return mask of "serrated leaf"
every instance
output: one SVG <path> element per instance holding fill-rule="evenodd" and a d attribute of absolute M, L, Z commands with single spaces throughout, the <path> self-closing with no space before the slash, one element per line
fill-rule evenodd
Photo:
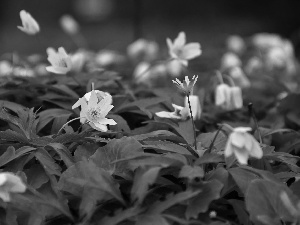
<path fill-rule="evenodd" d="M 264 156 L 265 158 L 281 162 L 286 164 L 293 172 L 300 173 L 300 168 L 297 164 L 300 158 L 299 156 L 295 156 L 288 153 L 282 152 L 274 152 L 270 154 Z"/>
<path fill-rule="evenodd" d="M 48 146 L 52 147 L 53 150 L 60 156 L 61 160 L 63 160 L 66 166 L 69 167 L 73 165 L 74 165 L 74 160 L 71 154 L 67 148 L 63 145 L 59 143 L 49 143 L 45 148 Z"/>
<path fill-rule="evenodd" d="M 198 195 L 193 198 L 189 200 L 189 203 L 185 214 L 187 219 L 193 218 L 197 218 L 199 213 L 205 213 L 209 208 L 210 203 L 214 200 L 216 200 L 220 198 L 220 193 L 224 185 L 219 181 L 217 180 L 213 180 L 208 182 L 203 183 L 196 187 L 195 188 L 201 192 Z"/>
<path fill-rule="evenodd" d="M 133 208 L 129 208 L 122 211 L 123 210 L 119 210 L 116 212 L 115 213 L 113 217 L 105 217 L 98 222 L 97 224 L 100 225 L 116 225 L 123 221 L 128 219 L 132 217 L 134 217 L 139 214 L 142 210 L 141 208 L 137 207 L 131 207 Z"/>
<path fill-rule="evenodd" d="M 45 170 L 45 171 L 51 175 L 56 175 L 60 176 L 61 174 L 61 169 L 59 165 L 57 165 L 51 156 L 45 149 L 41 148 L 40 148 L 36 151 L 35 155 L 36 159 L 40 162 L 42 166 Z"/>
<path fill-rule="evenodd" d="M 224 162 L 224 156 L 219 154 L 213 153 L 208 153 L 210 154 L 205 154 L 201 157 L 196 160 L 194 164 L 194 165 L 198 165 L 210 163 L 217 163 Z"/>
<path fill-rule="evenodd" d="M 178 176 L 179 177 L 183 178 L 181 177 L 188 178 L 190 180 L 192 180 L 196 178 L 202 178 L 204 175 L 204 171 L 202 167 L 196 166 L 184 165 L 181 169 Z"/>
<path fill-rule="evenodd" d="M 153 184 L 156 180 L 161 167 L 154 167 L 149 169 L 141 168 L 137 169 L 135 172 L 135 174 L 132 188 L 131 189 L 131 198 L 133 201 L 137 200 L 137 203 L 140 204 L 142 203 L 148 192 L 148 190 L 149 186 Z"/>
<path fill-rule="evenodd" d="M 27 138 L 22 134 L 12 130 L 7 130 L 5 131 L 0 131 L 0 141 L 3 142 L 12 142 L 23 143 L 28 144 L 29 142 Z"/>
<path fill-rule="evenodd" d="M 138 152 L 142 152 L 142 145 L 133 138 L 129 137 L 124 137 L 120 139 L 114 139 L 109 142 L 106 146 L 98 148 L 94 154 L 90 158 L 91 162 L 92 161 L 98 166 L 109 172 L 110 174 L 114 174 L 123 177 L 127 177 L 130 170 L 127 162 L 114 162 L 117 160 L 126 158 L 131 156 Z"/>
<path fill-rule="evenodd" d="M 89 135 L 89 132 L 83 132 L 79 133 L 75 132 L 73 133 L 68 133 L 60 134 L 60 135 L 53 138 L 52 142 L 55 143 L 65 144 L 73 142 L 76 142 L 80 141 Z"/>
<path fill-rule="evenodd" d="M 10 146 L 11 147 L 8 147 L 6 151 L 0 156 L 0 166 L 3 166 L 12 161 L 23 155 L 28 153 L 34 150 L 35 150 L 35 148 L 26 146 L 20 148 L 16 151 L 14 147 Z"/>

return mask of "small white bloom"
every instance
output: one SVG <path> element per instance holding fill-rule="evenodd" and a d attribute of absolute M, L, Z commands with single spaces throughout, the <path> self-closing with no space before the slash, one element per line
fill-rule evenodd
<path fill-rule="evenodd" d="M 255 72 L 263 68 L 263 64 L 261 59 L 255 56 L 254 56 L 250 58 L 247 63 L 245 67 L 245 70 L 248 76 L 249 75 L 254 74 Z"/>
<path fill-rule="evenodd" d="M 29 35 L 34 35 L 40 31 L 40 29 L 39 25 L 35 19 L 27 12 L 25 10 L 21 10 L 20 13 L 20 17 L 22 22 L 22 26 L 17 26 L 20 30 L 28 34 Z"/>
<path fill-rule="evenodd" d="M 81 110 L 80 115 L 81 119 L 80 122 L 83 123 L 89 123 L 91 127 L 97 130 L 106 132 L 108 129 L 107 130 L 107 125 L 116 125 L 117 123 L 112 119 L 105 118 L 110 110 L 114 107 L 111 103 L 111 96 L 107 96 L 103 98 L 100 101 L 95 91 L 94 89 L 91 93 L 89 100 L 87 102 L 83 100 L 80 101 Z"/>
<path fill-rule="evenodd" d="M 183 73 L 184 67 L 178 60 L 173 60 L 169 62 L 168 62 L 166 66 L 168 73 L 169 74 L 173 77 L 178 77 Z"/>
<path fill-rule="evenodd" d="M 248 78 L 240 67 L 234 67 L 230 69 L 229 72 L 230 77 L 231 77 L 236 85 L 242 88 L 247 88 L 251 86 L 251 84 Z"/>
<path fill-rule="evenodd" d="M 246 165 L 249 157 L 250 156 L 260 159 L 263 155 L 263 152 L 259 144 L 255 138 L 250 134 L 247 132 L 252 130 L 248 127 L 236 127 L 238 128 L 234 128 L 227 141 L 227 142 L 224 153 L 225 157 L 230 157 L 233 153 L 240 164 Z"/>
<path fill-rule="evenodd" d="M 265 33 L 258 33 L 252 37 L 252 42 L 255 47 L 263 51 L 274 47 L 278 47 L 282 46 L 282 39 L 279 35 L 275 34 Z"/>
<path fill-rule="evenodd" d="M 12 65 L 7 61 L 0 61 L 0 76 L 6 76 L 11 74 L 12 72 Z"/>
<path fill-rule="evenodd" d="M 236 87 L 231 87 L 231 109 L 239 109 L 243 107 L 243 104 L 242 91 L 240 87 L 238 87 L 234 86 Z"/>
<path fill-rule="evenodd" d="M 110 50 L 102 50 L 101 52 L 100 50 L 96 56 L 95 60 L 98 65 L 102 67 L 107 67 L 116 64 L 121 63 L 123 61 L 123 57 L 121 55 L 114 51 Z"/>
<path fill-rule="evenodd" d="M 12 173 L 8 172 L 4 172 L 0 173 L 0 197 L 4 202 L 8 202 L 11 200 L 10 193 L 23 193 L 26 191 L 26 187 L 22 180 L 16 175 Z"/>
<path fill-rule="evenodd" d="M 239 109 L 243 107 L 243 103 L 242 94 L 241 88 L 237 87 L 231 87 L 228 85 L 223 83 L 217 86 L 215 92 L 215 104 L 225 110 L 230 110 Z"/>
<path fill-rule="evenodd" d="M 79 72 L 81 71 L 85 62 L 86 58 L 84 53 L 82 52 L 77 52 L 73 54 L 69 57 L 71 58 L 72 71 Z"/>
<path fill-rule="evenodd" d="M 193 88 L 198 78 L 199 77 L 195 75 L 192 77 L 192 81 L 189 80 L 188 76 L 185 76 L 185 80 L 186 81 L 182 82 L 177 78 L 174 80 L 171 81 L 175 84 L 176 84 L 177 87 L 186 94 L 191 95 L 193 91 Z"/>
<path fill-rule="evenodd" d="M 171 39 L 167 38 L 167 43 L 169 50 L 169 55 L 174 59 L 176 59 L 180 61 L 184 66 L 188 66 L 188 60 L 190 60 L 196 58 L 196 57 L 201 55 L 202 52 L 200 48 L 200 44 L 198 43 L 192 43 L 186 44 L 186 36 L 184 32 L 180 32 L 177 38 L 172 43 Z"/>
<path fill-rule="evenodd" d="M 143 61 L 150 62 L 156 59 L 158 55 L 159 51 L 159 48 L 157 43 L 153 41 L 149 41 L 144 39 L 139 39 L 137 40 L 128 46 L 127 51 L 128 56 L 134 61 L 138 62 L 139 61 Z"/>
<path fill-rule="evenodd" d="M 244 42 L 243 38 L 237 35 L 232 35 L 227 38 L 227 44 L 226 42 L 227 48 L 228 50 L 233 52 L 237 54 L 241 54 L 245 51 L 246 47 L 245 40 Z"/>
<path fill-rule="evenodd" d="M 202 111 L 200 101 L 198 96 L 196 95 L 189 95 L 189 97 L 192 113 L 194 121 L 195 120 L 197 120 L 201 118 L 201 115 Z M 188 100 L 187 95 L 185 98 L 185 107 L 189 109 Z M 188 111 L 189 113 L 190 116 L 190 111 Z"/>
<path fill-rule="evenodd" d="M 163 111 L 155 113 L 158 117 L 174 119 L 178 119 L 185 120 L 189 117 L 189 109 L 186 107 L 179 106 L 175 104 L 172 104 L 173 108 L 174 108 L 174 112 L 171 112 Z"/>
<path fill-rule="evenodd" d="M 61 26 L 64 31 L 65 32 L 70 35 L 73 35 L 79 32 L 79 25 L 75 19 L 70 15 L 65 15 L 61 17 L 59 21 Z"/>
<path fill-rule="evenodd" d="M 46 69 L 49 73 L 50 72 L 58 74 L 65 74 L 71 70 L 72 68 L 72 66 L 71 57 L 68 55 L 63 47 L 59 47 L 57 52 L 52 48 L 47 48 L 48 60 L 51 64 L 51 66 L 46 67 Z"/>
<path fill-rule="evenodd" d="M 224 54 L 221 59 L 221 69 L 225 70 L 228 69 L 235 67 L 241 67 L 242 63 L 242 62 L 238 56 L 239 55 L 235 55 L 237 54 L 230 52 L 228 52 Z"/>

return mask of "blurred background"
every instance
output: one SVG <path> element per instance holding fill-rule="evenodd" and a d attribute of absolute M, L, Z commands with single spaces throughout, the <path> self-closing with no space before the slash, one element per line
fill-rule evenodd
<path fill-rule="evenodd" d="M 22 54 L 32 54 L 38 52 L 46 54 L 45 49 L 49 46 L 55 47 L 64 46 L 69 53 L 77 48 L 62 30 L 59 24 L 59 19 L 65 14 L 70 14 L 80 23 L 82 33 L 87 40 L 89 47 L 97 51 L 104 48 L 115 49 L 124 51 L 127 45 L 137 38 L 142 37 L 157 41 L 164 48 L 166 37 L 175 38 L 180 31 L 186 31 L 188 41 L 196 41 L 201 43 L 203 51 L 203 57 L 208 60 L 221 52 L 224 46 L 226 37 L 232 34 L 238 34 L 244 37 L 249 37 L 256 32 L 266 32 L 277 33 L 292 40 L 296 48 L 300 42 L 300 0 L 294 0 L 255 0 L 249 1 L 231 0 L 126 0 L 0 0 L 0 54 L 13 51 Z M 41 33 L 36 37 L 27 35 L 17 29 L 17 25 L 21 25 L 19 13 L 23 8 L 27 11 L 40 23 Z"/>

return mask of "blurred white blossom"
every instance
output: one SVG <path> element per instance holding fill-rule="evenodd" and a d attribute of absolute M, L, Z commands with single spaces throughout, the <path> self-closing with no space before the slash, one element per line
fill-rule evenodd
<path fill-rule="evenodd" d="M 52 48 L 47 48 L 48 60 L 51 64 L 51 66 L 46 67 L 46 69 L 49 73 L 50 72 L 58 74 L 65 74 L 71 70 L 72 68 L 72 66 L 71 57 L 68 55 L 63 47 L 59 47 L 57 52 Z"/>
<path fill-rule="evenodd" d="M 65 15 L 61 17 L 59 23 L 60 21 L 60 25 L 64 31 L 65 32 L 70 35 L 74 35 L 74 34 L 78 33 L 80 28 L 79 25 L 75 19 L 70 15 Z"/>
<path fill-rule="evenodd" d="M 247 88 L 251 86 L 251 84 L 248 78 L 244 72 L 240 67 L 233 67 L 228 71 L 229 75 L 233 80 L 235 84 L 236 85 L 242 88 Z"/>
<path fill-rule="evenodd" d="M 6 76 L 11 74 L 13 70 L 12 67 L 12 65 L 10 64 L 11 63 L 5 60 L 1 61 L 0 62 L 0 76 Z"/>
<path fill-rule="evenodd" d="M 95 58 L 95 62 L 100 66 L 102 67 L 106 67 L 118 64 L 123 62 L 124 58 L 123 56 L 116 52 L 111 50 L 102 50 L 98 52 Z"/>
<path fill-rule="evenodd" d="M 186 107 L 179 106 L 175 104 L 172 104 L 174 111 L 172 112 L 163 111 L 155 113 L 158 117 L 166 118 L 177 119 L 186 120 L 189 116 L 189 109 Z"/>
<path fill-rule="evenodd" d="M 20 30 L 28 34 L 29 35 L 34 35 L 40 31 L 40 29 L 39 25 L 35 19 L 27 12 L 25 10 L 21 10 L 20 13 L 20 17 L 22 22 L 22 26 L 17 26 Z"/>
<path fill-rule="evenodd" d="M 168 73 L 169 74 L 173 77 L 178 77 L 182 74 L 184 70 L 184 66 L 177 60 L 172 60 L 166 64 L 166 66 Z"/>
<path fill-rule="evenodd" d="M 72 71 L 78 72 L 82 71 L 83 66 L 86 60 L 85 54 L 83 52 L 79 51 L 75 53 L 71 55 L 70 54 L 71 59 L 72 69 Z"/>
<path fill-rule="evenodd" d="M 224 54 L 221 59 L 221 68 L 222 70 L 226 70 L 234 67 L 240 67 L 242 66 L 242 62 L 238 55 L 235 55 L 237 54 L 230 52 L 228 52 Z"/>
<path fill-rule="evenodd" d="M 234 154 L 238 162 L 243 165 L 246 165 L 249 157 L 250 156 L 260 159 L 263 155 L 263 152 L 259 144 L 255 138 L 250 134 L 247 132 L 253 130 L 249 127 L 236 127 L 238 128 L 234 128 L 227 141 L 224 154 L 226 158 Z"/>
<path fill-rule="evenodd" d="M 184 66 L 188 66 L 188 60 L 194 59 L 198 56 L 200 56 L 202 52 L 200 48 L 200 44 L 198 43 L 190 43 L 186 44 L 186 36 L 184 32 L 180 32 L 177 38 L 172 43 L 171 39 L 167 38 L 167 43 L 169 50 L 169 54 L 173 60 L 174 59 L 175 59 L 181 62 Z"/>
<path fill-rule="evenodd" d="M 223 109 L 226 110 L 233 110 L 242 108 L 243 106 L 242 92 L 240 88 L 238 87 L 231 87 L 228 85 L 224 83 L 217 86 L 215 92 L 215 105 L 219 106 Z"/>
<path fill-rule="evenodd" d="M 256 56 L 254 56 L 250 58 L 247 62 L 244 69 L 245 69 L 245 71 L 248 75 L 252 75 L 253 74 L 259 70 L 263 68 L 263 64 L 262 60 L 258 57 Z"/>
<path fill-rule="evenodd" d="M 9 202 L 11 199 L 10 193 L 23 193 L 26 191 L 26 187 L 22 180 L 21 181 L 20 177 L 10 172 L 4 172 L 0 173 L 0 198 L 5 202 Z"/>
<path fill-rule="evenodd" d="M 246 45 L 244 39 L 240 36 L 236 35 L 232 35 L 228 37 L 226 43 L 227 47 L 227 51 L 228 50 L 237 54 L 241 54 L 245 51 L 246 47 Z"/>
<path fill-rule="evenodd" d="M 156 42 L 143 39 L 139 39 L 134 42 L 130 44 L 127 48 L 127 53 L 130 59 L 131 59 L 136 62 L 137 62 L 143 61 L 150 62 L 156 59 L 158 55 L 159 51 L 159 48 L 157 43 Z"/>

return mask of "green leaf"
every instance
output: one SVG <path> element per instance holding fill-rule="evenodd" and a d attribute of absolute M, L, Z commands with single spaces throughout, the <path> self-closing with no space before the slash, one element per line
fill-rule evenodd
<path fill-rule="evenodd" d="M 13 160 L 17 159 L 17 158 L 22 156 L 34 150 L 35 150 L 35 148 L 26 146 L 20 148 L 16 151 L 14 147 L 13 146 L 9 146 L 6 151 L 0 156 L 0 166 L 4 166 L 5 165 Z"/>
<path fill-rule="evenodd" d="M 199 194 L 200 191 L 196 190 L 198 191 L 187 190 L 187 191 L 176 193 L 178 194 L 171 194 L 167 196 L 165 200 L 156 202 L 152 205 L 151 205 L 147 211 L 147 213 L 152 214 L 159 214 L 171 207 L 178 204 L 183 204 L 183 201 L 185 201 L 194 197 Z"/>
<path fill-rule="evenodd" d="M 196 166 L 184 165 L 181 169 L 179 175 L 179 177 L 189 178 L 187 179 L 192 180 L 196 178 L 202 178 L 204 176 L 204 172 L 202 167 Z"/>
<path fill-rule="evenodd" d="M 281 219 L 285 222 L 294 222 L 295 218 L 291 214 L 290 210 L 285 207 L 284 203 L 280 197 L 282 193 L 286 193 L 288 197 L 295 205 L 299 201 L 295 195 L 283 184 L 265 180 L 258 179 L 251 182 L 246 193 L 245 200 L 247 209 L 250 215 L 250 219 L 255 223 L 262 222 L 265 224 L 271 225 L 282 224 Z"/>
<path fill-rule="evenodd" d="M 144 148 L 152 148 L 159 152 L 163 152 L 162 153 L 166 152 L 170 152 L 177 153 L 185 155 L 192 155 L 185 147 L 178 145 L 172 142 L 164 141 L 145 141 L 143 142 L 147 145 L 143 145 Z"/>
<path fill-rule="evenodd" d="M 210 146 L 217 132 L 216 130 L 215 132 L 203 133 L 199 134 L 197 138 L 197 142 L 201 142 L 201 144 L 204 148 L 208 149 Z M 213 146 L 213 150 L 215 149 L 216 152 L 220 152 L 220 151 L 224 150 L 227 141 L 227 137 L 223 132 L 219 132 L 219 133 L 214 142 Z"/>
<path fill-rule="evenodd" d="M 246 210 L 245 206 L 245 202 L 240 200 L 233 199 L 229 199 L 231 200 L 228 200 L 232 206 L 239 220 L 240 224 L 245 225 L 251 225 L 251 223 L 249 219 L 249 216 Z"/>
<path fill-rule="evenodd" d="M 116 212 L 115 213 L 113 217 L 105 217 L 98 222 L 97 225 L 116 225 L 125 220 L 129 219 L 138 215 L 142 210 L 141 208 L 137 207 L 131 207 L 133 208 L 128 208 L 122 211 L 123 210 L 119 210 Z"/>
<path fill-rule="evenodd" d="M 71 154 L 67 148 L 63 145 L 59 143 L 50 143 L 44 148 L 50 147 L 60 156 L 61 160 L 63 160 L 66 166 L 69 167 L 73 165 L 74 165 L 74 160 Z"/>
<path fill-rule="evenodd" d="M 213 153 L 208 153 L 210 154 L 205 154 L 201 157 L 196 160 L 194 164 L 194 165 L 198 165 L 210 163 L 217 163 L 224 162 L 224 156 L 219 154 Z"/>
<path fill-rule="evenodd" d="M 135 172 L 135 174 L 133 184 L 131 191 L 131 198 L 133 201 L 137 200 L 137 203 L 140 204 L 142 203 L 148 192 L 148 190 L 149 186 L 153 184 L 156 180 L 158 175 L 161 168 L 162 167 L 155 167 L 147 169 L 145 168 L 138 168 Z"/>
<path fill-rule="evenodd" d="M 297 164 L 300 158 L 299 156 L 295 156 L 288 153 L 282 152 L 275 152 L 264 156 L 265 158 L 281 162 L 286 164 L 293 172 L 300 173 L 300 168 Z"/>
<path fill-rule="evenodd" d="M 98 166 L 109 172 L 110 174 L 114 174 L 123 177 L 128 177 L 129 175 L 130 169 L 127 162 L 114 162 L 120 159 L 128 158 L 138 152 L 142 152 L 142 145 L 133 138 L 129 137 L 123 137 L 120 139 L 114 139 L 107 144 L 106 146 L 98 148 L 94 154 L 90 158 L 91 162 L 92 161 Z"/>
<path fill-rule="evenodd" d="M 51 156 L 45 149 L 41 148 L 40 148 L 36 151 L 35 156 L 36 158 L 41 164 L 45 170 L 45 171 L 51 175 L 56 175 L 60 176 L 61 174 L 61 169 L 59 165 L 57 165 Z"/>
<path fill-rule="evenodd" d="M 22 143 L 29 144 L 29 142 L 27 138 L 21 133 L 16 132 L 16 131 L 11 130 L 7 130 L 5 131 L 0 131 L 0 138 L 1 142 L 9 142 Z"/>
<path fill-rule="evenodd" d="M 220 198 L 220 193 L 224 185 L 219 181 L 217 180 L 213 180 L 208 182 L 204 182 L 195 187 L 194 188 L 194 189 L 199 190 L 200 193 L 195 197 L 189 200 L 189 203 L 185 214 L 187 219 L 193 218 L 197 218 L 199 213 L 205 213 L 209 208 L 209 206 L 212 201 Z"/>
<path fill-rule="evenodd" d="M 170 225 L 170 224 L 162 215 L 158 214 L 151 214 L 149 215 L 148 214 L 144 215 L 138 216 L 137 220 L 135 224 L 136 225 L 166 225 Z"/>

